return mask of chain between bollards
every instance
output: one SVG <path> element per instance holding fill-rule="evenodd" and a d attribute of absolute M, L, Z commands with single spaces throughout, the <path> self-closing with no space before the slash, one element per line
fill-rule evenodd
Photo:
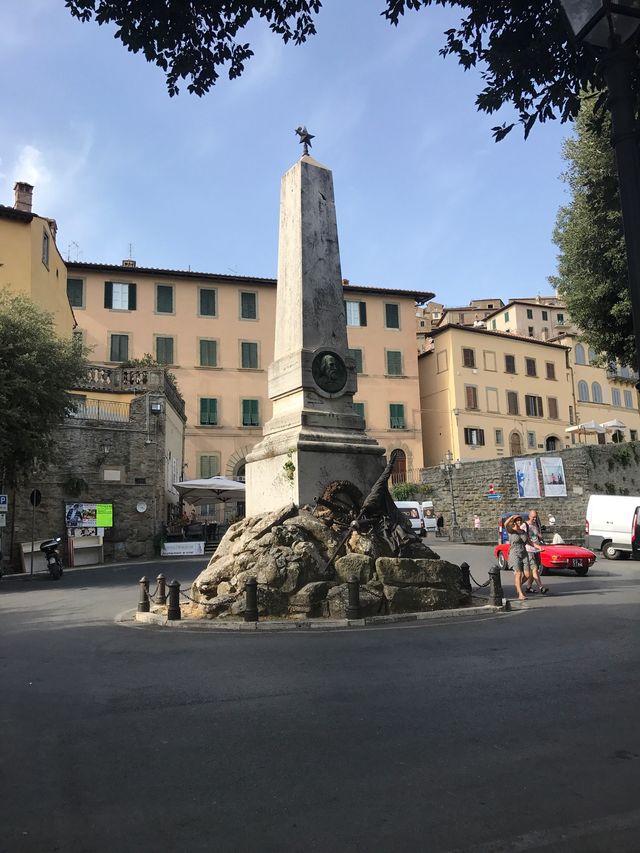
<path fill-rule="evenodd" d="M 501 607 L 503 603 L 503 591 L 501 583 L 501 571 L 499 565 L 494 565 L 489 570 L 489 585 L 490 589 L 489 600 L 490 604 L 497 607 Z"/>
<path fill-rule="evenodd" d="M 181 618 L 180 601 L 180 583 L 175 579 L 169 583 L 168 588 L 169 589 L 168 598 L 167 619 L 171 621 L 180 620 Z"/>
<path fill-rule="evenodd" d="M 258 622 L 257 587 L 257 580 L 254 576 L 247 580 L 245 588 L 246 598 L 244 616 L 244 622 Z"/>
<path fill-rule="evenodd" d="M 148 595 L 149 587 L 149 582 L 145 575 L 139 580 L 140 593 L 137 608 L 137 612 L 149 612 L 150 610 L 149 593 Z"/>
<path fill-rule="evenodd" d="M 352 620 L 361 619 L 360 606 L 360 598 L 359 591 L 360 583 L 358 577 L 354 575 L 349 577 L 347 582 L 348 588 L 348 604 L 346 613 L 347 619 Z"/>

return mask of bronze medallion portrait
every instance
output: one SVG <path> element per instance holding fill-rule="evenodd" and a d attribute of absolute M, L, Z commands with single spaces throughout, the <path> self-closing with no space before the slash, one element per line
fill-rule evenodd
<path fill-rule="evenodd" d="M 321 351 L 316 354 L 312 363 L 312 371 L 313 379 L 320 388 L 327 393 L 332 394 L 337 393 L 345 387 L 347 380 L 347 368 L 340 356 L 332 352 L 325 351 Z"/>

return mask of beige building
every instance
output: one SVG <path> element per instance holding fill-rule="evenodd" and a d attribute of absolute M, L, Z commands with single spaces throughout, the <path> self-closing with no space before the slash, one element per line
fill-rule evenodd
<path fill-rule="evenodd" d="M 91 360 L 113 367 L 150 354 L 170 369 L 186 403 L 185 460 L 184 479 L 220 475 L 243 477 L 246 456 L 262 435 L 262 424 L 271 417 L 271 405 L 267 395 L 267 368 L 273 357 L 276 287 L 276 280 L 137 267 L 131 260 L 120 266 L 68 263 L 68 295 L 86 344 L 92 348 Z M 401 463 L 409 472 L 423 466 L 417 355 L 415 339 L 416 302 L 425 303 L 433 294 L 344 284 L 349 345 L 358 368 L 358 391 L 354 403 L 365 416 L 367 431 L 389 452 L 397 448 L 405 454 Z"/>
<path fill-rule="evenodd" d="M 552 339 L 569 331 L 575 331 L 568 313 L 562 302 L 555 297 L 538 297 L 534 299 L 522 299 L 512 300 L 507 304 L 486 315 L 485 320 L 487 329 L 493 331 L 506 332 L 528 337 L 540 338 L 544 340 Z"/>
<path fill-rule="evenodd" d="M 53 314 L 57 333 L 64 337 L 70 337 L 75 325 L 75 319 L 67 297 L 66 284 L 66 267 L 56 245 L 56 225 L 55 220 L 39 216 L 32 211 L 33 186 L 20 182 L 15 184 L 15 199 L 13 207 L 0 205 L 0 290 L 6 289 L 27 296 L 41 308 Z"/>

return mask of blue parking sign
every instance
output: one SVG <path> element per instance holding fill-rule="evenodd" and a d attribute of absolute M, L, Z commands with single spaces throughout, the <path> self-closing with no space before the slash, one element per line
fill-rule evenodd
<path fill-rule="evenodd" d="M 8 496 L 4 494 L 0 494 L 0 513 L 5 512 L 5 514 L 8 510 Z"/>

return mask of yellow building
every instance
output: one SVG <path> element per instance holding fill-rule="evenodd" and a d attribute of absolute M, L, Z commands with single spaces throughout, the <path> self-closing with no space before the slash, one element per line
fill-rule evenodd
<path fill-rule="evenodd" d="M 185 479 L 220 474 L 231 477 L 243 477 L 246 456 L 262 435 L 262 424 L 271 417 L 271 405 L 267 395 L 267 368 L 273 358 L 276 288 L 276 280 L 137 267 L 131 260 L 120 266 L 68 263 L 68 294 L 86 344 L 92 348 L 91 360 L 111 367 L 150 354 L 174 373 L 186 404 Z M 348 339 L 358 370 L 358 392 L 354 401 L 365 417 L 368 432 L 388 451 L 403 450 L 400 464 L 410 471 L 423 467 L 415 324 L 416 302 L 426 302 L 433 294 L 344 284 Z"/>
<path fill-rule="evenodd" d="M 75 324 L 74 314 L 67 297 L 65 264 L 56 245 L 56 225 L 55 220 L 39 216 L 32 211 L 33 186 L 20 182 L 15 184 L 15 201 L 13 207 L 0 205 L 0 290 L 5 289 L 26 295 L 41 308 L 53 314 L 57 333 L 63 337 L 71 337 Z"/>
<path fill-rule="evenodd" d="M 468 461 L 562 449 L 569 443 L 565 431 L 574 417 L 571 372 L 567 361 L 568 348 L 562 345 L 469 326 L 447 325 L 432 331 L 432 349 L 419 356 L 422 425 L 425 465 L 439 464 L 449 450 L 457 460 Z"/>
<path fill-rule="evenodd" d="M 511 300 L 508 304 L 497 308 L 485 317 L 486 326 L 488 330 L 517 334 L 523 336 L 540 338 L 544 340 L 552 339 L 569 331 L 575 331 L 568 313 L 562 301 L 554 296 Z"/>

